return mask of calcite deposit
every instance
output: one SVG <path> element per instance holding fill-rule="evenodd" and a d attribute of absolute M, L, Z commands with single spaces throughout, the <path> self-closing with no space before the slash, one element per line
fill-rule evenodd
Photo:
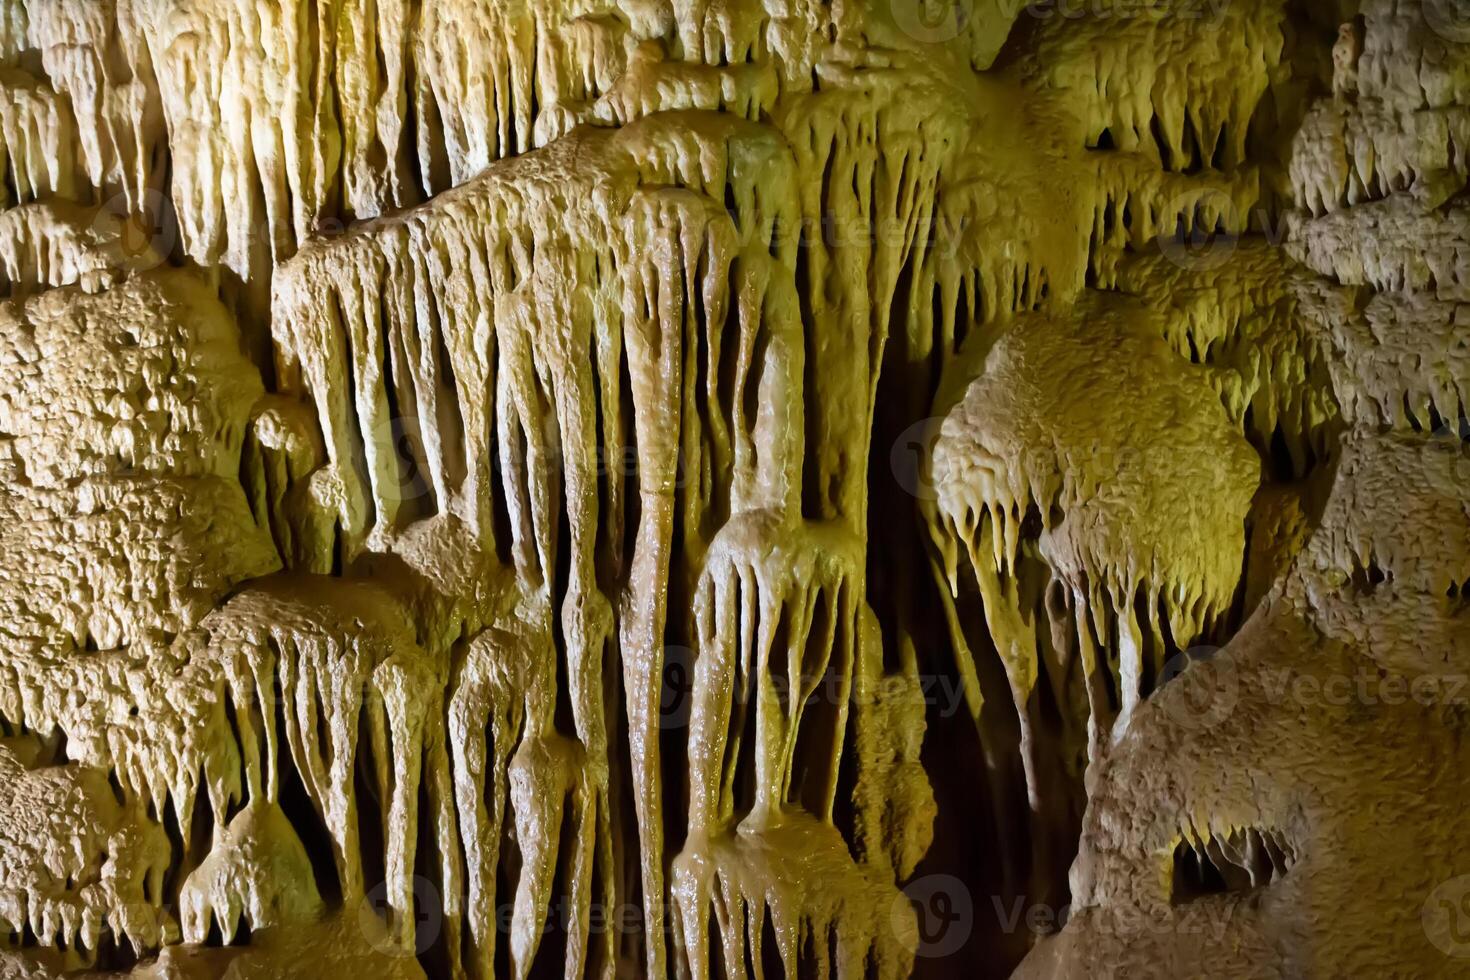
<path fill-rule="evenodd" d="M 1470 817 L 1470 417 L 1470 8 L 1464 0 L 417 0 L 0 0 L 0 978 L 330 978 L 1463 976 L 1470 968 Z"/>

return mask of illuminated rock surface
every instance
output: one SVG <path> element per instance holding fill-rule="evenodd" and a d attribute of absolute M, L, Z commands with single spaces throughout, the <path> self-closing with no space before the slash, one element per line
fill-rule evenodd
<path fill-rule="evenodd" d="M 1461 0 L 1021 3 L 775 0 L 0 0 L 0 977 L 1006 976 L 1459 976 L 1467 969 L 1465 700 L 1470 699 L 1470 11 Z"/>

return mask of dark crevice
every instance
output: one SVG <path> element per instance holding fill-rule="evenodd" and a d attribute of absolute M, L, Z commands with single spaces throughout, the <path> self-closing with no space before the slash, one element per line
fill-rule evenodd
<path fill-rule="evenodd" d="M 1273 884 L 1289 873 L 1296 860 L 1296 851 L 1282 833 L 1268 828 L 1245 827 L 1222 836 L 1208 834 L 1180 839 L 1172 855 L 1171 902 L 1178 905 L 1213 896 L 1250 892 Z"/>

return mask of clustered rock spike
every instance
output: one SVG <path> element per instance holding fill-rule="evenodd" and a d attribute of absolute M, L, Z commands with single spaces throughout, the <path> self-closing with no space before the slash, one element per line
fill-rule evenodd
<path fill-rule="evenodd" d="M 1423 903 L 1432 862 L 1454 866 L 1452 801 L 1467 770 L 1446 705 L 1285 711 L 1276 682 L 1360 664 L 1447 681 L 1464 659 L 1470 567 L 1466 178 L 1470 178 L 1470 37 L 1454 0 L 1096 2 L 1085 12 L 1007 3 L 577 0 L 0 0 L 0 975 L 419 976 L 900 976 L 1015 968 L 1014 944 L 979 922 L 940 958 L 912 878 L 931 869 L 962 885 L 972 914 L 1017 898 L 1077 909 L 1021 966 L 1036 975 L 1180 975 L 1202 921 L 1241 912 L 1213 943 L 1207 976 L 1382 968 L 1365 936 L 1402 949 L 1407 919 L 1366 913 L 1372 891 L 1333 857 L 1363 854 L 1388 811 L 1442 821 L 1390 875 Z M 1430 762 L 1355 802 L 1355 786 L 1413 744 Z M 1409 959 L 1445 973 L 1430 904 Z M 934 701 L 935 678 L 957 681 L 963 736 Z M 979 841 L 980 868 L 956 865 L 956 826 Z M 1146 943 L 1117 929 L 1124 913 L 1158 924 Z M 913 473 L 885 466 L 917 431 Z M 1326 780 L 1301 794 L 1277 770 Z M 1330 745 L 1359 767 L 1315 765 Z"/>

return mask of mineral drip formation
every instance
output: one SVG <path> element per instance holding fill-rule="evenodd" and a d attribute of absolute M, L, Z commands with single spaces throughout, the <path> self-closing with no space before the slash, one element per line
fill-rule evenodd
<path fill-rule="evenodd" d="M 335 978 L 1098 976 L 1456 976 L 1463 973 L 1467 749 L 1457 692 L 1470 660 L 1470 11 L 1461 0 L 972 2 L 765 0 L 0 0 L 0 976 Z M 997 922 L 992 909 L 1068 911 Z"/>

